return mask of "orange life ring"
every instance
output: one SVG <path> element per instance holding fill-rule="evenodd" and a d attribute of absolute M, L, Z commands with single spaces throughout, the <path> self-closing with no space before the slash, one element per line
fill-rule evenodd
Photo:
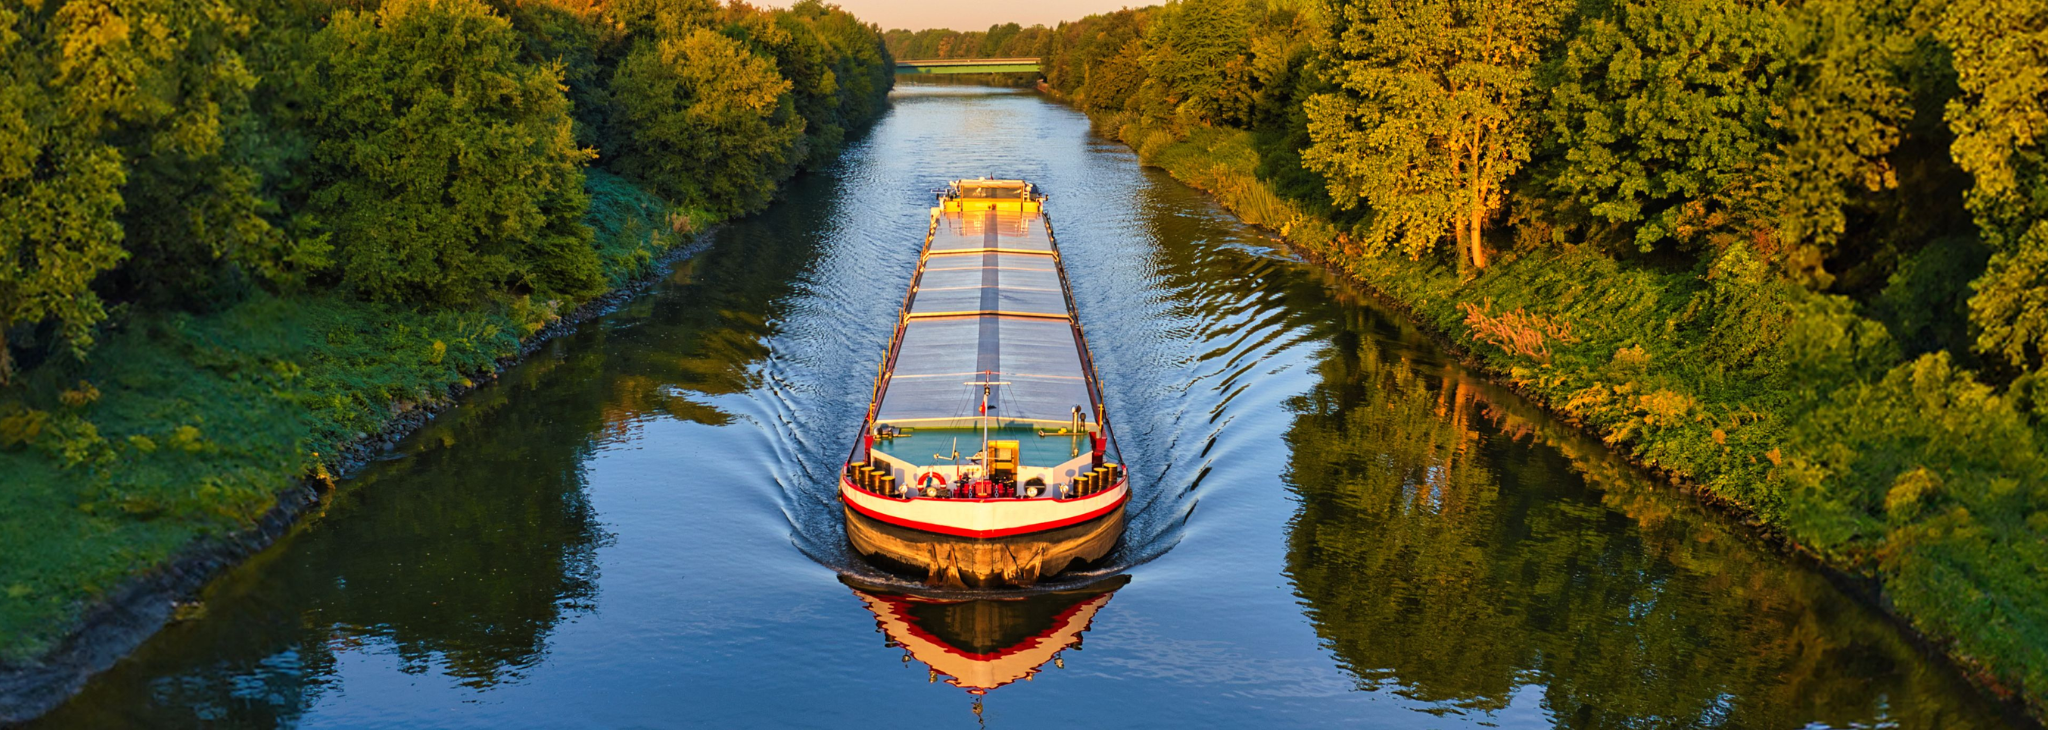
<path fill-rule="evenodd" d="M 911 491 L 922 489 L 927 497 L 935 497 L 939 494 L 938 490 L 947 483 L 943 475 L 935 471 L 928 471 L 918 477 L 915 483 L 916 485 Z"/>

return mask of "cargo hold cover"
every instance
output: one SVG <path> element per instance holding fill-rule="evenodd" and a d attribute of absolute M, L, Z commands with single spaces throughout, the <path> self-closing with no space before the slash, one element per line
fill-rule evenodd
<path fill-rule="evenodd" d="M 1073 315 L 1063 294 L 1057 255 L 1043 214 L 1037 211 L 939 211 L 912 290 L 904 327 L 876 417 L 876 424 L 921 427 L 972 426 L 982 421 L 983 384 L 988 384 L 987 411 L 995 425 L 1066 425 L 1077 406 L 1093 417 L 1085 367 Z"/>

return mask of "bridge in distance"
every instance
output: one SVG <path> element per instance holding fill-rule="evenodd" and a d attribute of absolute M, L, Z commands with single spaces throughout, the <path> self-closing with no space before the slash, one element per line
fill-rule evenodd
<path fill-rule="evenodd" d="M 1040 59 L 1035 57 L 1018 58 L 946 59 L 914 60 L 902 60 L 897 62 L 895 72 L 899 74 L 977 74 L 1000 73 L 1029 73 L 1041 71 Z"/>

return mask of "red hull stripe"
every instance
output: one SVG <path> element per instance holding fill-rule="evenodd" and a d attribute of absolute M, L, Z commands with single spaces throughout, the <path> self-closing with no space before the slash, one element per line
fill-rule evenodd
<path fill-rule="evenodd" d="M 983 539 L 1013 536 L 1055 529 L 1083 523 L 1106 515 L 1123 505 L 1130 496 L 1127 489 L 1124 494 L 1110 504 L 1099 509 L 1064 519 L 1010 528 L 984 531 L 916 521 L 884 514 L 865 507 L 855 500 L 842 499 L 843 503 L 865 516 L 886 523 L 906 528 L 958 537 Z M 1127 482 L 1119 482 L 1118 486 L 1124 486 Z"/>

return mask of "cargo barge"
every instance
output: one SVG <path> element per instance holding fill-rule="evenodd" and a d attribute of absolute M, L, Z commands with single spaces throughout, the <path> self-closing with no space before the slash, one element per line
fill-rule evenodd
<path fill-rule="evenodd" d="M 1130 490 L 1053 233 L 1038 189 L 1023 180 L 958 180 L 941 192 L 858 438 L 839 479 L 849 541 L 859 553 L 886 568 L 917 574 L 931 585 L 978 587 L 1022 586 L 1103 559 L 1121 538 Z"/>

